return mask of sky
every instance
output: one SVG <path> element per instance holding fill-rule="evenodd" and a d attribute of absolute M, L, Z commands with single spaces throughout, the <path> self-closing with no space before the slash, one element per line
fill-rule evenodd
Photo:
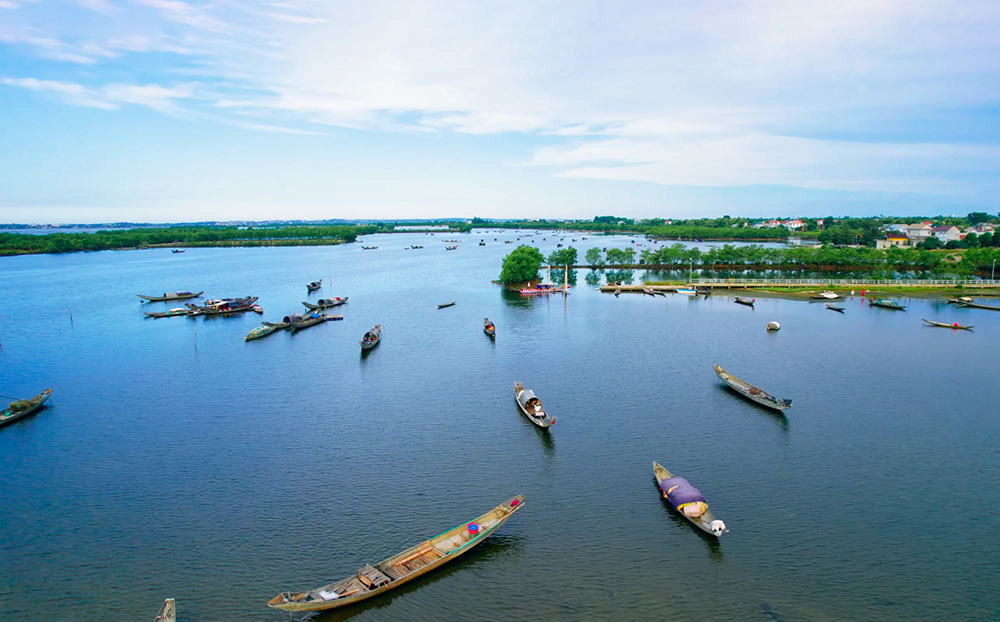
<path fill-rule="evenodd" d="M 116 222 L 355 218 L 591 218 L 598 215 L 675 218 L 732 216 L 925 215 L 1000 211 L 1000 2 L 937 0 L 560 1 L 534 2 L 234 0 L 0 0 L 0 222 Z"/>

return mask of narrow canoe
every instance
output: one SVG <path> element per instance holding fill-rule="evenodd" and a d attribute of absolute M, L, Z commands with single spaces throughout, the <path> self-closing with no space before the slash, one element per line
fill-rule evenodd
<path fill-rule="evenodd" d="M 153 318 L 158 318 L 182 316 L 187 315 L 190 311 L 186 308 L 174 308 L 164 312 L 147 312 L 143 315 Z"/>
<path fill-rule="evenodd" d="M 307 284 L 307 292 L 312 292 L 318 290 L 322 285 L 322 279 Z"/>
<path fill-rule="evenodd" d="M 153 622 L 176 622 L 176 616 L 175 601 L 173 598 L 166 598 Z"/>
<path fill-rule="evenodd" d="M 380 343 L 382 332 L 380 324 L 376 324 L 373 328 L 366 333 L 360 343 L 362 350 L 370 350 Z"/>
<path fill-rule="evenodd" d="M 343 316 L 339 315 L 335 315 L 311 313 L 295 322 L 291 322 L 291 328 L 293 333 L 299 330 L 324 322 L 329 321 L 342 320 Z"/>
<path fill-rule="evenodd" d="M 429 572 L 469 551 L 493 533 L 509 519 L 511 515 L 523 506 L 525 496 L 517 495 L 471 521 L 464 523 L 374 565 L 367 565 L 349 577 L 303 593 L 281 592 L 267 603 L 269 607 L 289 611 L 318 611 L 336 608 L 362 601 L 390 590 Z"/>
<path fill-rule="evenodd" d="M 751 307 L 754 307 L 755 299 L 749 299 L 741 297 L 736 297 L 734 301 L 735 303 Z"/>
<path fill-rule="evenodd" d="M 184 291 L 180 291 L 178 292 L 167 292 L 160 296 L 149 296 L 138 294 L 137 296 L 149 302 L 157 302 L 188 299 L 200 297 L 203 293 L 203 290 L 195 293 Z"/>
<path fill-rule="evenodd" d="M 489 320 L 488 318 L 484 318 L 484 331 L 490 338 L 495 338 L 495 327 L 494 323 Z"/>
<path fill-rule="evenodd" d="M 719 377 L 728 386 L 741 395 L 761 405 L 777 410 L 782 411 L 790 407 L 791 403 L 791 399 L 779 399 L 744 381 L 731 375 L 719 366 L 715 364 L 714 369 Z"/>
<path fill-rule="evenodd" d="M 905 306 L 886 299 L 878 300 L 872 299 L 869 304 L 872 307 L 878 307 L 893 310 L 901 310 L 905 311 Z"/>
<path fill-rule="evenodd" d="M 52 392 L 51 387 L 36 396 L 28 400 L 19 400 L 11 403 L 9 407 L 0 413 L 0 427 L 29 415 L 39 409 L 50 396 Z"/>
<path fill-rule="evenodd" d="M 956 303 L 963 307 L 973 308 L 996 311 L 1000 311 L 1000 306 L 971 302 L 963 301 Z"/>
<path fill-rule="evenodd" d="M 830 310 L 836 311 L 840 313 L 844 313 L 844 307 L 831 304 L 826 304 L 825 307 Z"/>
<path fill-rule="evenodd" d="M 314 303 L 310 303 L 304 300 L 302 303 L 307 309 L 314 310 L 321 310 L 341 305 L 348 301 L 349 297 L 337 297 L 330 299 L 320 299 Z"/>
<path fill-rule="evenodd" d="M 515 382 L 515 395 L 518 405 L 522 412 L 531 422 L 540 427 L 545 428 L 549 428 L 556 422 L 556 418 L 548 416 L 542 406 L 540 399 L 530 390 L 526 390 L 521 382 Z"/>
<path fill-rule="evenodd" d="M 715 518 L 699 491 L 682 478 L 676 477 L 654 460 L 653 465 L 654 474 L 663 496 L 677 512 L 692 524 L 708 534 L 719 537 L 727 530 L 725 523 Z M 679 501 L 678 505 L 674 505 L 675 501 Z"/>
<path fill-rule="evenodd" d="M 939 322 L 929 320 L 921 318 L 924 322 L 931 326 L 965 330 L 970 330 L 975 327 L 971 325 L 960 325 L 956 323 L 950 324 Z"/>
<path fill-rule="evenodd" d="M 448 302 L 442 303 L 438 305 L 438 309 L 446 308 L 447 307 L 454 306 L 456 303 L 456 301 L 450 301 Z"/>

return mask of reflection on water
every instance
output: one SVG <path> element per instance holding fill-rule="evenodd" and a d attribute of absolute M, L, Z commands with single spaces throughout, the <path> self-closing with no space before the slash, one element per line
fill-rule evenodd
<path fill-rule="evenodd" d="M 606 282 L 609 284 L 617 283 L 628 284 L 632 284 L 634 279 L 635 271 L 633 270 L 608 270 L 605 274 Z"/>
<path fill-rule="evenodd" d="M 585 281 L 588 286 L 595 287 L 601 285 L 603 278 L 603 274 L 595 270 L 590 270 L 585 276 Z"/>

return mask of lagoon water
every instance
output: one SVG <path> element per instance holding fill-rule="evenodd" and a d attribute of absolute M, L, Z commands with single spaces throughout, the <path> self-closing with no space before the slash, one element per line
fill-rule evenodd
<path fill-rule="evenodd" d="M 0 258 L 0 394 L 26 397 L 53 386 L 52 407 L 0 430 L 0 620 L 151 620 L 164 597 L 175 597 L 181 621 L 289 620 L 264 604 L 279 591 L 308 589 L 344 576 L 482 513 L 515 493 L 526 494 L 526 506 L 477 549 L 432 574 L 356 607 L 317 616 L 316 620 L 428 620 L 433 619 L 604 620 L 715 619 L 748 620 L 995 620 L 998 610 L 1000 389 L 995 382 L 1000 313 L 948 307 L 942 299 L 904 299 L 905 313 L 870 308 L 858 297 L 848 299 L 843 316 L 803 301 L 758 296 L 755 310 L 737 305 L 724 293 L 705 299 L 600 294 L 580 278 L 571 295 L 523 299 L 492 284 L 515 233 L 396 234 L 338 247 L 260 248 L 121 251 Z M 258 295 L 265 312 L 227 318 L 143 319 L 143 310 L 164 310 L 178 303 L 141 304 L 134 294 L 203 289 L 210 296 Z M 717 542 L 698 533 L 661 501 L 650 466 L 654 459 L 698 486 L 731 530 Z M 243 336 L 260 322 L 301 310 L 300 300 L 349 295 L 342 320 L 245 344 Z M 794 404 L 785 417 L 763 410 L 723 388 L 711 368 L 716 363 Z M 524 420 L 512 396 L 517 379 L 536 391 L 559 422 L 546 434 Z M 363 358 L 357 341 L 376 321 L 384 326 L 384 342 Z M 976 325 L 973 333 L 923 327 L 920 317 Z M 577 248 L 624 246 L 626 238 L 600 237 L 576 243 Z M 498 326 L 494 343 L 481 332 L 484 315 Z M 558 236 L 526 238 L 550 253 Z M 324 288 L 307 298 L 304 284 L 320 277 Z M 458 251 L 444 252 L 444 237 L 463 239 Z M 780 321 L 780 333 L 764 332 L 768 320 Z"/>

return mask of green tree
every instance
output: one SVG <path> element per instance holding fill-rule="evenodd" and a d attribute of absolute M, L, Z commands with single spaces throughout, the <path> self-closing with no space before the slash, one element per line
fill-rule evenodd
<path fill-rule="evenodd" d="M 920 250 L 933 250 L 942 248 L 943 246 L 940 240 L 935 236 L 930 236 L 916 246 Z"/>
<path fill-rule="evenodd" d="M 504 283 L 521 283 L 538 279 L 538 271 L 544 259 L 543 255 L 537 248 L 526 245 L 520 245 L 504 258 L 500 277 L 500 281 Z"/>
<path fill-rule="evenodd" d="M 967 215 L 967 220 L 970 225 L 976 225 L 980 223 L 987 222 L 990 218 L 988 214 L 984 212 L 972 212 Z"/>
<path fill-rule="evenodd" d="M 548 264 L 552 266 L 563 265 L 575 265 L 577 260 L 577 250 L 572 246 L 570 247 L 556 250 L 551 253 L 548 258 Z"/>
<path fill-rule="evenodd" d="M 596 247 L 592 247 L 586 251 L 585 256 L 585 261 L 590 265 L 603 265 L 602 252 L 600 248 Z"/>

